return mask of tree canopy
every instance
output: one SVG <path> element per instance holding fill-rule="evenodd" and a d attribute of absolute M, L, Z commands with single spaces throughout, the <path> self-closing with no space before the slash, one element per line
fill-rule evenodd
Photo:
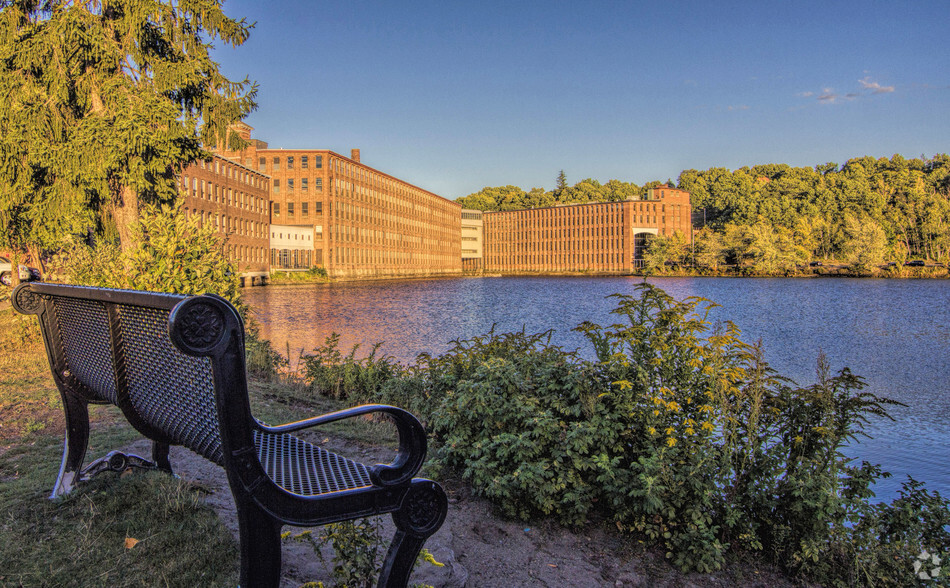
<path fill-rule="evenodd" d="M 138 217 L 140 203 L 169 203 L 178 196 L 176 174 L 184 164 L 210 156 L 201 145 L 224 141 L 237 148 L 242 141 L 228 126 L 253 111 L 256 85 L 246 79 L 237 83 L 226 78 L 209 55 L 214 40 L 238 47 L 247 39 L 251 25 L 225 16 L 221 0 L 191 0 L 184 2 L 152 0 L 1 0 L 0 9 L 0 195 L 0 245 L 19 250 L 32 246 L 55 248 L 69 235 L 103 230 L 104 225 L 113 224 L 124 249 L 135 240 L 131 228 Z"/>

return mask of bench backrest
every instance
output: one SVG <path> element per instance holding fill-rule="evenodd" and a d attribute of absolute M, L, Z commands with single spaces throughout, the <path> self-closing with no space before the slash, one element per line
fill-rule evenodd
<path fill-rule="evenodd" d="M 170 326 L 170 315 L 186 301 L 195 301 L 195 297 L 156 293 L 39 283 L 23 284 L 14 294 L 14 304 L 20 312 L 39 315 L 50 364 L 60 389 L 89 401 L 115 404 L 120 407 L 131 424 L 149 438 L 175 445 L 182 445 L 219 464 L 223 463 L 212 357 L 187 356 L 174 345 L 169 331 L 182 326 Z M 202 329 L 221 329 L 221 325 L 192 323 L 184 328 L 188 340 L 199 345 L 217 334 Z M 223 299 L 215 297 L 211 301 L 233 310 Z M 243 353 L 243 337 L 240 348 Z"/>

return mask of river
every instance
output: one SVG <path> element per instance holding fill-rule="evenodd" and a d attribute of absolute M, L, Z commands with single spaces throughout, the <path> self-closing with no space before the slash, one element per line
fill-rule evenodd
<path fill-rule="evenodd" d="M 873 437 L 848 449 L 856 458 L 878 463 L 895 476 L 877 484 L 878 497 L 893 498 L 908 473 L 948 497 L 950 491 L 950 281 L 942 280 L 678 278 L 658 278 L 650 280 L 678 299 L 690 296 L 704 297 L 721 305 L 710 314 L 713 319 L 734 321 L 746 342 L 761 340 L 767 360 L 777 371 L 803 385 L 813 383 L 817 355 L 823 350 L 835 372 L 845 366 L 868 382 L 866 390 L 908 404 L 890 409 L 896 421 L 873 420 L 868 430 Z M 611 293 L 631 293 L 642 278 L 598 277 L 505 277 L 336 283 L 301 286 L 273 286 L 245 289 L 244 294 L 264 332 L 281 352 L 311 351 L 331 333 L 339 333 L 344 352 L 359 343 L 363 352 L 375 342 L 382 342 L 381 351 L 407 364 L 420 352 L 440 353 L 448 349 L 452 340 L 484 334 L 493 326 L 500 332 L 524 329 L 530 333 L 555 329 L 552 342 L 592 357 L 588 342 L 571 329 L 586 320 L 605 325 L 613 322 Z"/>

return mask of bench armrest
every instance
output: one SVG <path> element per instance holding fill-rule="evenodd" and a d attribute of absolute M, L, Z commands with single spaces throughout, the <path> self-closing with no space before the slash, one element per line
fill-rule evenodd
<path fill-rule="evenodd" d="M 384 405 L 363 405 L 277 426 L 260 425 L 261 430 L 274 434 L 286 434 L 321 425 L 366 414 L 381 412 L 391 416 L 397 428 L 399 440 L 399 448 L 396 456 L 390 464 L 376 464 L 369 469 L 370 477 L 374 485 L 389 486 L 401 484 L 410 480 L 420 468 L 425 458 L 427 447 L 426 433 L 422 425 L 411 413 L 396 407 Z"/>

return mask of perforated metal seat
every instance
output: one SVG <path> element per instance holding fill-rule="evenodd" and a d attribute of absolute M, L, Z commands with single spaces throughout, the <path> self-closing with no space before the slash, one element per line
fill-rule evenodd
<path fill-rule="evenodd" d="M 287 491 L 298 495 L 311 496 L 372 486 L 368 468 L 364 465 L 320 448 L 289 434 L 271 434 L 255 430 L 254 439 L 260 461 L 270 479 Z"/>

